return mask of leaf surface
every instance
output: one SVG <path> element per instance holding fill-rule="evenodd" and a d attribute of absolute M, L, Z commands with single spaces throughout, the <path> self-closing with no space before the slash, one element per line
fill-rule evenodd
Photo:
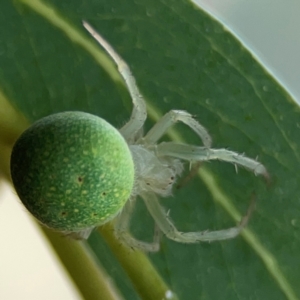
<path fill-rule="evenodd" d="M 257 196 L 256 209 L 244 234 L 233 240 L 208 244 L 184 245 L 163 238 L 160 252 L 148 256 L 172 289 L 181 299 L 300 299 L 299 279 L 300 273 L 298 266 L 300 242 L 299 167 L 300 145 L 298 120 L 300 116 L 299 107 L 289 95 L 233 36 L 220 24 L 189 1 L 177 0 L 150 1 L 146 0 L 124 1 L 115 0 L 61 1 L 42 2 L 31 0 L 10 2 L 5 0 L 0 11 L 0 89 L 13 107 L 31 122 L 51 113 L 67 110 L 82 110 L 101 116 L 117 127 L 121 127 L 130 116 L 131 104 L 129 97 L 120 86 L 109 63 L 104 71 L 101 61 L 97 63 L 88 47 L 92 41 L 81 25 L 82 18 L 87 20 L 106 38 L 128 63 L 149 106 L 149 118 L 145 128 L 151 127 L 158 117 L 172 109 L 185 110 L 192 113 L 209 131 L 213 139 L 213 148 L 228 148 L 253 158 L 257 157 L 267 167 L 271 177 L 271 184 L 268 189 L 261 179 L 240 168 L 237 175 L 234 166 L 221 162 L 206 163 L 201 166 L 199 174 L 179 190 L 174 190 L 174 196 L 162 200 L 180 231 L 213 230 L 234 226 L 242 214 L 246 212 L 253 190 Z M 90 244 L 109 273 L 115 280 L 126 299 L 139 299 L 132 285 L 101 238 L 95 233 L 90 240 Z M 143 239 L 151 239 L 153 224 L 143 205 L 139 202 L 132 226 L 134 234 Z M 193 144 L 199 144 L 197 137 L 185 126 L 177 126 L 167 137 Z M 67 32 L 66 27 L 55 24 L 56 15 L 43 16 L 39 6 L 50 5 L 61 20 L 68 23 L 74 32 Z M 78 36 L 83 36 L 83 40 L 77 40 Z M 101 56 L 101 48 L 96 55 Z M 26 2 L 32 6 L 21 4 Z"/>

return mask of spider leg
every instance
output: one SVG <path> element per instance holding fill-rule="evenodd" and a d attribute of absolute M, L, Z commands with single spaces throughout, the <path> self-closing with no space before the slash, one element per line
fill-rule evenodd
<path fill-rule="evenodd" d="M 199 123 L 192 117 L 192 115 L 184 111 L 178 110 L 171 110 L 160 119 L 149 131 L 145 136 L 143 140 L 148 144 L 151 145 L 155 144 L 165 133 L 167 129 L 179 121 L 185 124 L 191 128 L 201 139 L 205 147 L 210 148 L 211 146 L 212 140 L 207 130 Z"/>
<path fill-rule="evenodd" d="M 63 232 L 63 236 L 69 237 L 76 240 L 87 240 L 94 229 L 96 227 L 91 227 L 80 231 L 74 232 Z"/>
<path fill-rule="evenodd" d="M 136 134 L 143 126 L 147 116 L 146 105 L 144 100 L 138 89 L 135 79 L 132 74 L 129 67 L 125 61 L 120 57 L 109 43 L 99 34 L 95 30 L 92 26 L 87 23 L 88 22 L 83 21 L 83 25 L 85 28 L 93 37 L 107 52 L 115 62 L 117 66 L 119 71 L 123 78 L 127 86 L 132 99 L 133 105 L 133 109 L 130 120 L 120 129 L 121 134 L 125 137 L 126 141 L 127 140 Z"/>
<path fill-rule="evenodd" d="M 256 175 L 262 175 L 269 182 L 270 178 L 268 173 L 265 167 L 259 162 L 255 160 L 238 153 L 224 149 L 214 149 L 189 145 L 181 144 L 173 142 L 164 142 L 156 146 L 156 152 L 157 156 L 169 156 L 174 157 L 185 160 L 192 161 L 200 161 L 219 160 L 228 162 L 244 167 L 252 172 Z"/>
<path fill-rule="evenodd" d="M 130 233 L 129 231 L 130 219 L 133 211 L 134 205 L 135 200 L 128 200 L 120 215 L 116 219 L 114 225 L 116 235 L 120 240 L 126 244 L 131 248 L 135 249 L 136 248 L 142 250 L 146 252 L 155 252 L 159 250 L 160 246 L 159 242 L 160 242 L 161 231 L 156 225 L 155 229 L 153 243 L 149 243 L 135 239 Z"/>
<path fill-rule="evenodd" d="M 173 223 L 169 218 L 168 215 L 164 209 L 160 204 L 155 194 L 151 193 L 144 193 L 142 197 L 150 213 L 154 219 L 156 223 L 162 232 L 169 238 L 175 241 L 184 243 L 210 242 L 215 241 L 229 239 L 236 237 L 246 225 L 254 208 L 255 200 L 254 196 L 247 213 L 242 219 L 239 225 L 235 227 L 229 228 L 224 230 L 212 231 L 188 232 L 179 232 Z"/>

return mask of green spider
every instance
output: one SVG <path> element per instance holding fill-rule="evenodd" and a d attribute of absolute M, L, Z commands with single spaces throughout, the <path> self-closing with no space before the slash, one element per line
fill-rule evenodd
<path fill-rule="evenodd" d="M 211 149 L 212 140 L 206 129 L 187 112 L 179 110 L 172 110 L 166 114 L 143 136 L 142 131 L 147 115 L 145 102 L 126 63 L 102 37 L 87 23 L 83 22 L 84 27 L 112 57 L 125 81 L 133 101 L 133 110 L 130 119 L 119 131 L 104 120 L 96 116 L 82 112 L 64 112 L 48 116 L 36 122 L 21 135 L 14 146 L 11 158 L 11 175 L 16 190 L 21 200 L 29 211 L 45 226 L 64 233 L 87 239 L 94 228 L 114 219 L 115 233 L 119 239 L 131 247 L 149 251 L 157 251 L 159 247 L 159 239 L 155 236 L 153 243 L 147 243 L 136 239 L 129 234 L 130 219 L 137 195 L 141 197 L 154 220 L 158 230 L 174 241 L 186 243 L 208 242 L 233 238 L 238 235 L 247 222 L 251 209 L 237 227 L 217 231 L 179 232 L 160 203 L 157 197 L 166 197 L 170 195 L 175 181 L 180 175 L 183 169 L 183 161 L 200 161 L 221 160 L 241 166 L 268 179 L 267 170 L 261 163 L 237 153 L 224 149 Z M 182 122 L 195 132 L 202 141 L 203 147 L 173 142 L 158 143 L 160 139 L 175 122 Z"/>

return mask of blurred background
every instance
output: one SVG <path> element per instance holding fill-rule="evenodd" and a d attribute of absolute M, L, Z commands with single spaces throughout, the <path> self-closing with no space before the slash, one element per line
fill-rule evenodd
<path fill-rule="evenodd" d="M 300 34 L 298 30 L 300 23 L 300 2 L 296 0 L 290 0 L 286 1 L 280 0 L 265 0 L 261 1 L 255 0 L 251 1 L 237 0 L 195 0 L 195 2 L 209 12 L 216 18 L 220 20 L 229 30 L 243 42 L 246 46 L 268 69 L 285 87 L 294 97 L 300 103 L 300 86 L 299 82 L 300 76 Z"/>
<path fill-rule="evenodd" d="M 0 299 L 7 300 L 29 299 L 33 300 L 40 299 L 47 300 L 54 299 L 75 300 L 80 299 L 70 281 L 56 261 L 55 257 L 48 249 L 36 226 L 32 221 L 9 186 L 1 185 L 0 218 L 0 234 L 1 238 L 0 257 Z M 279 80 L 298 102 L 300 101 L 300 86 L 299 82 L 300 74 L 300 34 L 298 30 L 300 26 L 300 2 L 296 0 L 249 1 L 237 0 L 197 0 L 196 3 L 208 11 L 225 25 L 229 31 L 233 32 L 246 46 L 268 69 Z M 9 217 L 14 215 L 13 221 Z M 32 289 L 32 282 L 36 283 Z M 42 272 L 43 280 L 40 280 Z M 26 280 L 30 281 L 29 285 Z"/>

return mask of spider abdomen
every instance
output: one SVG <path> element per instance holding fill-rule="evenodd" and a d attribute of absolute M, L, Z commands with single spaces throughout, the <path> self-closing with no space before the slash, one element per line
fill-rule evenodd
<path fill-rule="evenodd" d="M 46 117 L 36 122 L 23 133 L 17 141 L 13 149 L 11 157 L 11 175 L 16 190 L 21 200 L 29 211 L 44 225 L 57 230 L 69 232 L 74 232 L 105 223 L 112 218 L 121 210 L 131 193 L 134 180 L 134 169 L 132 157 L 126 142 L 118 131 L 103 119 L 87 113 L 79 112 L 63 112 Z"/>

